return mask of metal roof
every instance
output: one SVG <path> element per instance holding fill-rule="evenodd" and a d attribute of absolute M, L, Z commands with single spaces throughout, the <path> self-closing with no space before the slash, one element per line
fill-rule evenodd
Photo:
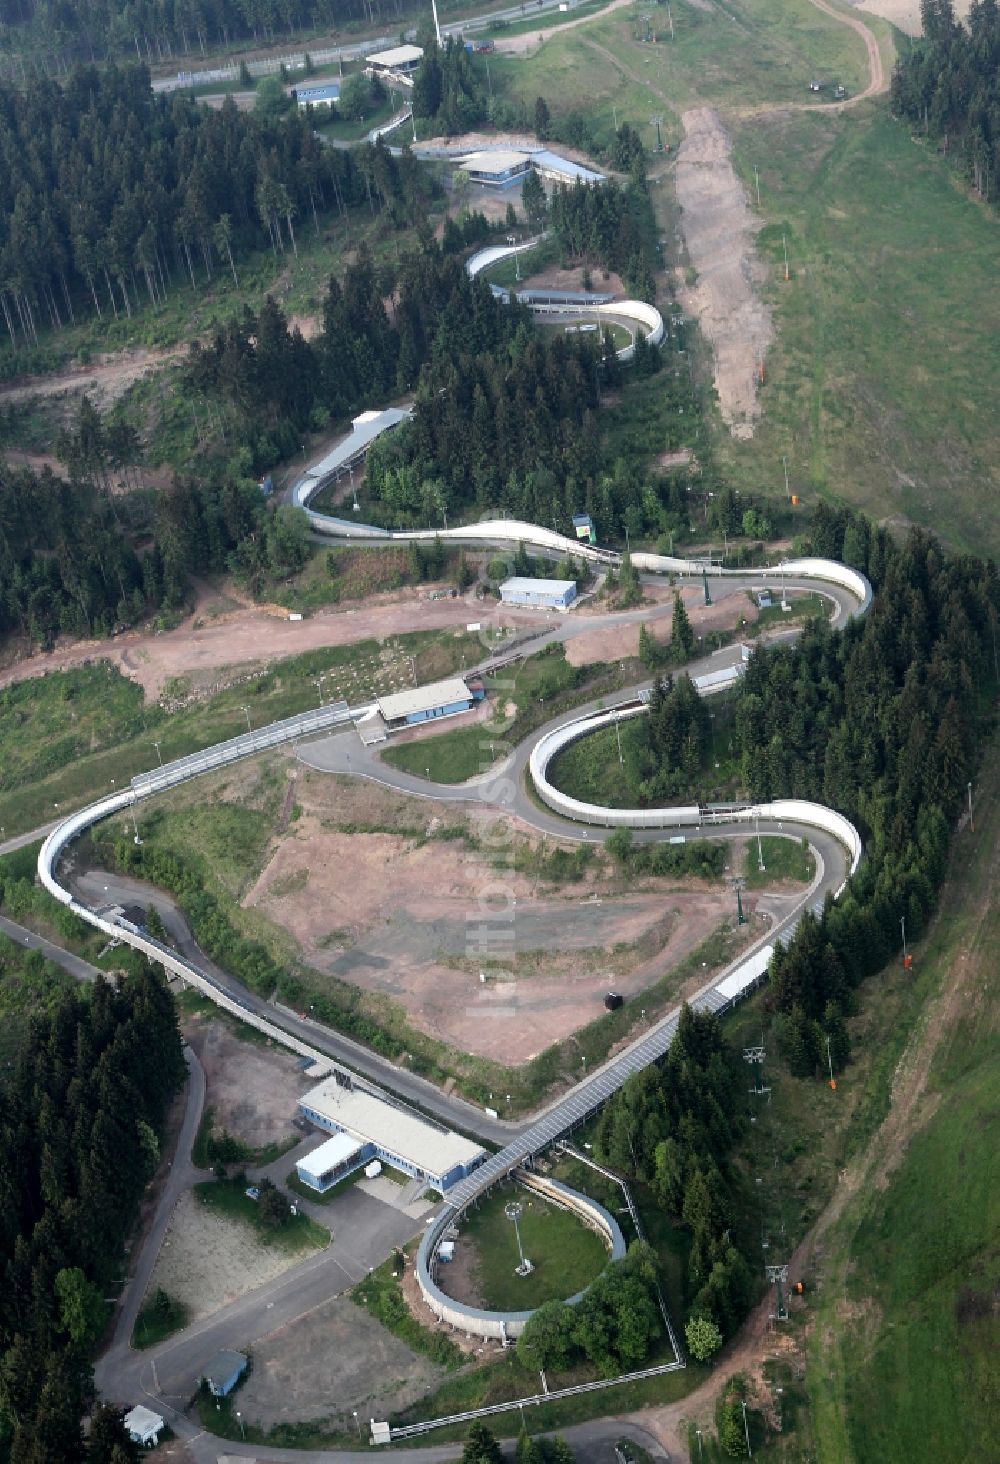
<path fill-rule="evenodd" d="M 567 590 L 576 591 L 576 581 L 518 576 L 513 576 L 504 581 L 500 587 L 501 591 L 531 592 L 536 593 L 543 592 L 565 594 Z"/>
<path fill-rule="evenodd" d="M 313 1110 L 360 1140 L 372 1142 L 433 1177 L 443 1176 L 457 1165 L 470 1165 L 480 1158 L 484 1151 L 479 1145 L 451 1131 L 437 1127 L 408 1111 L 398 1108 L 362 1090 L 344 1088 L 334 1079 L 327 1079 L 300 1097 L 300 1105 Z"/>
<path fill-rule="evenodd" d="M 499 174 L 517 168 L 530 166 L 531 158 L 527 152 L 514 150 L 481 150 L 455 159 L 464 168 L 494 174 Z"/>
<path fill-rule="evenodd" d="M 326 1174 L 340 1164 L 360 1154 L 363 1148 L 362 1143 L 346 1133 L 337 1133 L 296 1163 L 299 1172 L 303 1172 L 320 1182 Z"/>
<path fill-rule="evenodd" d="M 410 44 L 405 44 L 368 55 L 365 59 L 369 64 L 391 68 L 402 66 L 416 62 L 422 58 L 423 51 L 421 47 Z"/>
<path fill-rule="evenodd" d="M 161 1430 L 164 1426 L 164 1418 L 141 1404 L 133 1407 L 124 1417 L 124 1426 L 126 1431 L 143 1437 L 150 1432 Z"/>
<path fill-rule="evenodd" d="M 569 179 L 579 179 L 585 182 L 604 182 L 605 174 L 578 164 L 547 149 L 532 152 L 532 160 L 536 167 L 548 173 L 554 173 Z"/>
<path fill-rule="evenodd" d="M 378 698 L 379 709 L 383 718 L 388 722 L 416 713 L 429 711 L 439 707 L 449 706 L 458 701 L 471 701 L 471 695 L 464 680 L 459 677 L 452 677 L 441 681 Z"/>
<path fill-rule="evenodd" d="M 233 1350 L 222 1350 L 213 1357 L 203 1370 L 201 1376 L 211 1384 L 221 1387 L 228 1383 L 235 1374 L 239 1374 L 246 1368 L 248 1360 L 246 1354 Z"/>
<path fill-rule="evenodd" d="M 304 507 L 325 480 L 335 476 L 364 454 L 373 442 L 384 432 L 399 425 L 412 415 L 409 410 L 398 408 L 388 408 L 380 412 L 366 412 L 354 419 L 352 431 L 320 461 L 311 465 L 294 486 L 292 495 L 295 506 Z"/>

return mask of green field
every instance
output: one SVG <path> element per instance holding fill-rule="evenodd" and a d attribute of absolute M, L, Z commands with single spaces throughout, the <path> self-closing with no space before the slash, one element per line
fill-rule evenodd
<path fill-rule="evenodd" d="M 1000 506 L 995 489 L 1000 437 L 997 385 L 1000 374 L 1000 301 L 992 284 L 1000 267 L 1000 247 L 994 219 L 959 189 L 949 164 L 916 141 L 878 104 L 833 117 L 763 117 L 734 128 L 735 161 L 745 180 L 759 167 L 763 210 L 768 222 L 758 245 L 773 267 L 766 295 L 774 311 L 776 334 L 769 356 L 762 425 L 751 444 L 718 435 L 717 449 L 733 480 L 755 490 L 780 483 L 786 454 L 793 489 L 812 501 L 818 492 L 883 515 L 928 525 L 964 551 L 995 553 L 1000 545 Z M 792 280 L 781 279 L 782 233 L 788 244 Z"/>
<path fill-rule="evenodd" d="M 656 143 L 651 114 L 664 115 L 663 140 L 675 143 L 680 137 L 679 115 L 685 108 L 708 104 L 726 106 L 757 102 L 778 103 L 813 99 L 808 86 L 816 76 L 858 91 L 867 79 L 865 49 L 859 37 L 803 0 L 731 0 L 709 11 L 683 4 L 673 9 L 675 39 L 671 42 L 666 14 L 635 5 L 561 36 L 554 36 L 528 57 L 491 56 L 490 71 L 497 91 L 524 99 L 530 108 L 536 96 L 543 95 L 553 112 L 583 110 L 600 141 L 612 141 L 615 107 L 619 118 L 638 128 L 651 150 Z M 656 44 L 642 39 L 647 14 L 657 35 Z"/>
<path fill-rule="evenodd" d="M 564 1300 L 589 1286 L 608 1262 L 608 1251 L 600 1237 L 569 1212 L 554 1205 L 537 1194 L 515 1187 L 501 1186 L 464 1218 L 456 1248 L 473 1248 L 473 1277 L 480 1303 L 488 1309 L 530 1309 L 552 1300 Z M 505 1215 L 505 1207 L 515 1201 L 523 1211 L 518 1221 L 524 1253 L 532 1262 L 535 1269 L 526 1278 L 515 1274 L 519 1256 L 513 1222 Z"/>
<path fill-rule="evenodd" d="M 747 887 L 751 889 L 765 889 L 780 881 L 806 883 L 812 879 L 815 871 L 815 861 L 805 840 L 775 836 L 761 835 L 759 849 L 756 837 L 749 838 L 747 846 L 745 870 Z M 764 872 L 760 870 L 759 852 L 763 856 Z"/>

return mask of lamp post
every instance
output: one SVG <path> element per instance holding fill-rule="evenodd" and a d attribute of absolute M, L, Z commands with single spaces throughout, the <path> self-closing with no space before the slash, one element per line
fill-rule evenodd
<path fill-rule="evenodd" d="M 353 1410 L 353 1414 L 359 1438 L 362 1436 L 361 1427 L 358 1412 L 357 1410 Z"/>
<path fill-rule="evenodd" d="M 752 1449 L 750 1444 L 750 1440 L 748 1426 L 745 1400 L 742 1400 L 743 1419 L 748 1453 L 748 1457 L 752 1457 Z"/>
<path fill-rule="evenodd" d="M 505 1204 L 505 1215 L 514 1225 L 515 1233 L 519 1256 L 519 1262 L 515 1273 L 520 1276 L 527 1276 L 534 1269 L 531 1261 L 524 1255 L 518 1222 L 523 1212 L 521 1204 L 515 1200 Z"/>
<path fill-rule="evenodd" d="M 159 766 L 162 767 L 163 765 L 163 761 L 161 751 L 161 746 L 159 741 L 154 741 L 154 745 L 157 751 L 158 757 Z"/>
<path fill-rule="evenodd" d="M 755 825 L 758 849 L 759 872 L 765 872 L 765 865 L 763 859 L 761 837 L 759 827 L 759 810 L 755 810 Z"/>
<path fill-rule="evenodd" d="M 245 1427 L 243 1423 L 241 1411 L 237 1410 L 236 1413 L 236 1417 L 240 1424 L 242 1437 L 244 1441 L 246 1440 Z"/>
<path fill-rule="evenodd" d="M 247 723 L 248 731 L 252 738 L 253 731 L 248 707 L 244 705 L 240 708 L 244 711 Z"/>

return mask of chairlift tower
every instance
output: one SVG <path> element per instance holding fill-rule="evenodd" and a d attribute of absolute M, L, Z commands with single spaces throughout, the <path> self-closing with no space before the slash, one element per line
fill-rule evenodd
<path fill-rule="evenodd" d="M 775 1308 L 769 1315 L 771 1320 L 784 1321 L 788 1320 L 788 1313 L 785 1301 L 783 1288 L 788 1276 L 788 1264 L 767 1265 L 765 1269 L 768 1282 L 776 1287 Z"/>

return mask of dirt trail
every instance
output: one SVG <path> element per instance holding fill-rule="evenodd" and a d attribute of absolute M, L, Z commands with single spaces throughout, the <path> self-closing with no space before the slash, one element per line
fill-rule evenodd
<path fill-rule="evenodd" d="M 551 37 L 556 36 L 603 18 L 615 11 L 631 6 L 633 0 L 611 0 L 610 4 L 600 10 L 559 25 L 553 25 L 514 36 L 495 39 L 495 49 L 498 53 L 523 55 L 529 53 L 538 45 Z"/>
<path fill-rule="evenodd" d="M 677 154 L 675 183 L 686 247 L 698 284 L 680 293 L 684 309 L 695 315 L 713 350 L 715 383 L 722 417 L 735 438 L 751 438 L 760 409 L 757 399 L 758 373 L 773 335 L 770 313 L 758 295 L 765 271 L 755 256 L 754 241 L 759 225 L 731 162 L 731 141 L 716 110 L 707 107 L 688 110 L 682 116 L 685 136 Z"/>
<path fill-rule="evenodd" d="M 87 366 L 74 365 L 53 373 L 18 377 L 0 386 L 0 400 L 16 402 L 40 396 L 49 397 L 66 392 L 89 392 L 99 407 L 110 406 L 122 396 L 126 390 L 148 372 L 186 354 L 186 345 L 168 349 L 133 349 L 100 357 L 96 364 Z"/>

